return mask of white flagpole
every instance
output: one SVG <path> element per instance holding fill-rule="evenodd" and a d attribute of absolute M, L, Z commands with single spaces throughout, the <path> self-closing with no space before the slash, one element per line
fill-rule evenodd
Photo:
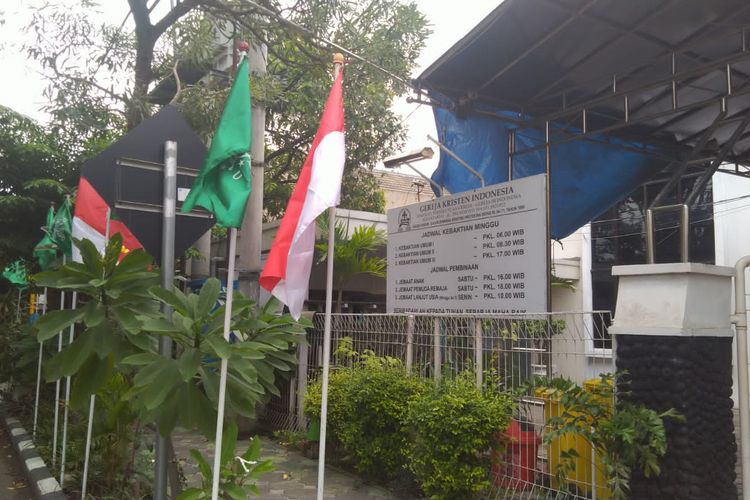
<path fill-rule="evenodd" d="M 212 500 L 218 500 L 220 476 L 220 455 L 221 457 L 225 401 L 227 370 L 227 359 L 221 359 L 220 380 L 216 432 L 212 482 Z M 237 228 L 230 228 L 229 239 L 229 253 L 227 277 L 227 287 L 224 320 L 224 337 L 228 342 L 230 336 L 231 314 L 232 309 L 236 246 Z"/>
<path fill-rule="evenodd" d="M 54 419 L 52 453 L 51 464 L 53 469 L 55 467 L 57 455 L 57 438 L 58 434 L 59 412 L 60 391 L 61 385 L 61 379 L 56 380 L 55 396 Z M 63 331 L 61 330 L 58 334 L 58 353 L 62 352 L 63 340 Z M 60 310 L 63 310 L 65 305 L 65 292 L 61 290 L 60 299 Z M 62 264 L 65 265 L 66 261 L 66 257 L 63 253 L 63 259 Z"/>
<path fill-rule="evenodd" d="M 64 406 L 63 429 L 61 449 L 60 476 L 59 482 L 62 489 L 64 483 L 65 464 L 66 456 L 66 449 L 68 425 L 69 405 L 71 386 L 71 378 L 69 375 L 66 379 L 66 386 L 64 400 Z M 74 340 L 74 334 L 75 324 L 71 324 L 69 331 L 69 338 L 68 345 L 72 344 Z M 71 306 L 72 310 L 75 310 L 77 305 L 77 292 L 74 291 L 72 295 L 72 302 Z"/>
<path fill-rule="evenodd" d="M 37 373 L 36 390 L 35 399 L 34 414 L 32 436 L 35 440 L 38 420 L 38 413 L 42 367 L 43 351 L 43 342 L 39 341 L 39 349 Z M 46 311 L 47 286 L 44 289 L 44 299 L 41 304 L 42 314 L 43 316 Z M 37 297 L 37 305 L 39 305 L 39 301 Z"/>
<path fill-rule="evenodd" d="M 327 263 L 325 317 L 324 326 L 323 353 L 322 392 L 319 447 L 317 491 L 317 500 L 323 500 L 324 494 L 325 463 L 328 395 L 328 389 L 329 367 L 331 344 L 332 301 L 333 279 L 335 227 L 336 215 L 336 207 L 330 207 L 329 212 L 329 225 Z M 337 76 L 343 63 L 343 55 L 334 53 L 334 81 Z"/>
<path fill-rule="evenodd" d="M 85 448 L 84 462 L 81 491 L 81 499 L 85 500 L 86 495 L 88 472 L 92 434 L 95 405 L 95 394 L 91 394 L 90 400 Z M 105 238 L 105 252 L 109 240 L 111 211 L 109 207 L 107 207 L 106 215 Z"/>

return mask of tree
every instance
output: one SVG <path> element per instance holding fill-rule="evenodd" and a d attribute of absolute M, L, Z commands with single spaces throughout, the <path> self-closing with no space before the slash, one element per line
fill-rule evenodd
<path fill-rule="evenodd" d="M 25 49 L 45 68 L 54 131 L 83 140 L 95 139 L 105 130 L 122 132 L 136 125 L 158 107 L 155 90 L 164 91 L 177 104 L 197 131 L 206 137 L 214 129 L 227 86 L 222 79 L 204 79 L 195 83 L 195 75 L 204 75 L 214 61 L 217 33 L 232 41 L 243 38 L 264 42 L 268 48 L 268 76 L 252 78 L 253 99 L 266 105 L 266 215 L 273 219 L 282 213 L 315 132 L 330 81 L 330 52 L 310 40 L 324 38 L 333 40 L 406 80 L 429 32 L 425 18 L 413 4 L 394 0 L 345 1 L 339 0 L 312 0 L 301 2 L 258 0 L 261 5 L 280 16 L 304 27 L 307 32 L 296 31 L 248 3 L 237 0 L 182 0 L 160 17 L 145 0 L 127 0 L 135 27 L 132 31 L 112 25 L 96 25 L 90 16 L 91 2 L 83 0 L 74 8 L 67 4 L 49 3 L 35 14 L 32 24 L 37 39 Z M 393 98 L 407 89 L 398 80 L 359 61 L 347 66 L 345 104 L 348 144 L 348 155 L 341 206 L 358 209 L 383 211 L 383 201 L 370 170 L 379 159 L 401 146 L 405 128 L 390 108 Z"/>
<path fill-rule="evenodd" d="M 347 237 L 348 229 L 348 222 L 344 224 L 337 224 L 334 233 L 334 266 L 333 285 L 337 293 L 337 312 L 342 312 L 343 291 L 347 284 L 356 276 L 363 274 L 384 278 L 386 274 L 386 259 L 377 256 L 376 252 L 386 244 L 386 236 L 384 231 L 378 229 L 374 226 L 359 226 L 354 229 L 351 235 Z M 328 252 L 328 242 L 326 238 L 315 245 L 320 255 L 319 262 L 326 262 Z M 321 219 L 318 224 L 322 234 L 328 235 L 328 223 Z"/>
<path fill-rule="evenodd" d="M 43 224 L 51 202 L 60 203 L 63 196 L 75 182 L 75 159 L 71 160 L 65 153 L 65 147 L 57 140 L 56 136 L 30 119 L 8 108 L 0 106 L 0 266 L 4 267 L 8 263 L 20 257 L 29 257 L 34 244 L 44 235 L 40 229 Z"/>

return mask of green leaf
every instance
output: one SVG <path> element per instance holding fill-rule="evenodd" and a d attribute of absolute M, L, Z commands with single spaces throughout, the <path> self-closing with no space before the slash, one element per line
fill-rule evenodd
<path fill-rule="evenodd" d="M 138 318 L 142 323 L 143 330 L 154 333 L 169 333 L 179 331 L 173 324 L 162 317 L 140 316 Z"/>
<path fill-rule="evenodd" d="M 243 459 L 249 461 L 257 461 L 260 456 L 261 448 L 261 440 L 257 436 L 251 439 L 249 446 L 245 453 L 242 456 Z"/>
<path fill-rule="evenodd" d="M 91 301 L 86 304 L 87 305 L 83 308 L 85 312 L 84 321 L 88 327 L 95 327 L 99 325 L 105 319 L 106 315 L 106 310 L 104 306 L 96 301 Z"/>
<path fill-rule="evenodd" d="M 129 356 L 120 361 L 121 364 L 138 366 L 149 365 L 153 363 L 159 363 L 164 360 L 163 356 L 158 354 L 149 352 L 140 353 Z"/>
<path fill-rule="evenodd" d="M 125 274 L 132 273 L 138 271 L 145 271 L 153 262 L 153 257 L 142 249 L 135 249 L 126 254 L 112 273 L 112 278 Z"/>
<path fill-rule="evenodd" d="M 195 449 L 191 449 L 189 453 L 196 462 L 202 475 L 204 480 L 207 484 L 211 484 L 213 475 L 211 467 L 199 451 Z"/>
<path fill-rule="evenodd" d="M 102 259 L 99 252 L 91 241 L 86 239 L 80 240 L 74 238 L 73 242 L 80 252 L 86 271 L 93 276 L 98 277 L 102 276 Z"/>
<path fill-rule="evenodd" d="M 142 326 L 137 314 L 127 306 L 115 306 L 110 309 L 120 326 L 127 332 L 131 334 L 136 334 L 140 332 Z"/>
<path fill-rule="evenodd" d="M 228 359 L 232 352 L 232 348 L 230 344 L 225 340 L 223 336 L 215 335 L 208 335 L 204 338 L 204 342 L 208 344 L 213 350 L 216 355 L 223 359 Z"/>
<path fill-rule="evenodd" d="M 231 422 L 229 424 L 224 426 L 224 431 L 221 442 L 222 446 L 220 462 L 222 466 L 227 466 L 228 463 L 233 460 L 235 453 L 238 431 L 237 423 Z"/>
<path fill-rule="evenodd" d="M 156 408 L 161 405 L 170 393 L 175 390 L 177 385 L 181 383 L 181 379 L 180 374 L 176 367 L 174 362 L 168 361 L 162 368 L 158 377 L 158 383 L 150 384 L 143 392 L 142 397 L 145 408 L 150 410 Z"/>
<path fill-rule="evenodd" d="M 88 403 L 89 397 L 102 387 L 107 380 L 111 371 L 112 366 L 112 362 L 110 358 L 101 360 L 96 356 L 90 356 L 82 366 L 78 373 L 72 386 L 71 405 L 75 407 L 82 408 Z"/>
<path fill-rule="evenodd" d="M 274 471 L 276 468 L 271 460 L 264 460 L 256 465 L 252 470 L 250 474 L 250 478 L 255 479 L 259 478 L 263 474 Z"/>
<path fill-rule="evenodd" d="M 180 419 L 183 425 L 187 427 L 197 427 L 200 432 L 208 438 L 213 439 L 215 435 L 216 417 L 216 412 L 213 405 L 203 393 L 192 382 L 184 385 L 180 391 L 181 411 Z"/>
<path fill-rule="evenodd" d="M 179 413 L 178 398 L 178 392 L 173 392 L 163 403 L 159 405 L 159 413 L 160 417 L 158 422 L 159 426 L 159 432 L 163 437 L 167 437 L 173 430 L 175 428 Z"/>
<path fill-rule="evenodd" d="M 45 314 L 35 323 L 37 331 L 37 338 L 41 343 L 54 336 L 74 323 L 79 321 L 85 313 L 84 309 L 67 309 L 50 312 Z"/>
<path fill-rule="evenodd" d="M 159 286 L 154 286 L 149 289 L 149 293 L 155 298 L 161 302 L 172 307 L 174 311 L 178 312 L 184 316 L 189 316 L 190 314 L 187 302 L 183 300 L 178 294 L 183 295 L 178 291 L 172 292 L 164 289 Z"/>
<path fill-rule="evenodd" d="M 93 341 L 93 347 L 100 358 L 106 357 L 113 353 L 117 354 L 116 351 L 119 344 L 119 338 L 117 335 L 107 323 L 100 323 L 98 326 L 90 328 L 87 331 L 91 334 Z"/>
<path fill-rule="evenodd" d="M 247 495 L 243 489 L 238 485 L 231 483 L 224 483 L 222 486 L 223 491 L 231 498 L 234 500 L 247 500 Z"/>
<path fill-rule="evenodd" d="M 190 488 L 182 491 L 176 498 L 176 500 L 200 500 L 206 497 L 205 493 L 202 489 L 196 488 Z"/>
<path fill-rule="evenodd" d="M 67 268 L 68 264 L 67 267 L 57 271 L 48 271 L 37 274 L 33 276 L 33 280 L 37 287 L 64 288 L 83 288 L 93 276 L 85 272 L 77 272 Z"/>
<path fill-rule="evenodd" d="M 200 365 L 202 357 L 201 353 L 195 349 L 186 349 L 181 356 L 177 363 L 178 368 L 183 380 L 187 382 L 189 380 L 196 374 Z"/>
<path fill-rule="evenodd" d="M 56 380 L 63 377 L 73 375 L 78 372 L 83 364 L 94 352 L 94 337 L 90 332 L 86 331 L 75 339 L 73 343 L 66 347 L 63 351 L 52 358 L 45 367 L 45 373 L 48 381 Z"/>
<path fill-rule="evenodd" d="M 201 318 L 209 314 L 211 310 L 217 302 L 220 290 L 220 281 L 215 278 L 210 278 L 205 282 L 201 288 L 197 306 L 195 313 L 195 318 Z"/>

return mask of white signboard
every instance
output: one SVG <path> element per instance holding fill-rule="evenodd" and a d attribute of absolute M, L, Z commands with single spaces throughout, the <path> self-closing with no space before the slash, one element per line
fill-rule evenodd
<path fill-rule="evenodd" d="M 547 303 L 546 218 L 545 175 L 537 175 L 394 209 L 388 210 L 388 230 L 387 309 L 389 313 L 452 313 L 486 314 L 546 311 Z"/>

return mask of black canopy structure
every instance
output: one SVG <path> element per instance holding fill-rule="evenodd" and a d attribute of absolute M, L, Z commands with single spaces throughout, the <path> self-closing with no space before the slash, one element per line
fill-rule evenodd
<path fill-rule="evenodd" d="M 508 162 L 532 153 L 546 156 L 547 171 L 555 168 L 555 154 L 550 161 L 550 148 L 578 141 L 615 143 L 624 150 L 636 150 L 662 161 L 653 163 L 649 176 L 670 171 L 675 182 L 680 176 L 700 170 L 704 175 L 687 201 L 691 202 L 716 170 L 750 177 L 750 51 L 748 47 L 750 24 L 750 1 L 740 0 L 506 0 L 418 77 L 416 102 L 428 102 L 460 118 L 485 115 L 512 125 L 510 136 L 522 130 L 536 130 L 537 142 L 519 146 L 509 137 Z M 658 196 L 653 205 L 658 205 L 663 196 Z"/>
<path fill-rule="evenodd" d="M 465 106 L 478 101 L 533 117 L 525 125 L 543 127 L 547 120 L 578 126 L 577 138 L 606 133 L 662 146 L 665 150 L 684 155 L 698 145 L 705 132 L 710 131 L 704 150 L 690 162 L 694 164 L 718 155 L 724 145 L 729 145 L 725 160 L 745 164 L 749 161 L 750 133 L 743 133 L 730 144 L 730 138 L 750 107 L 750 54 L 747 50 L 746 28 L 750 28 L 750 2 L 741 0 L 506 0 L 417 79 L 427 89 L 435 89 Z M 726 113 L 715 126 L 716 118 L 722 115 L 721 100 L 726 101 Z M 563 133 L 551 141 L 572 139 Z"/>

